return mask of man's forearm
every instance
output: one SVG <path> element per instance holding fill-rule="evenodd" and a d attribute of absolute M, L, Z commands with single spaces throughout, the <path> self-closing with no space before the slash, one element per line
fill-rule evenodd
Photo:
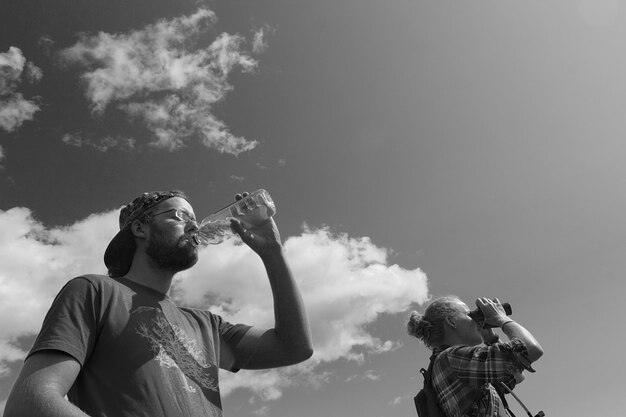
<path fill-rule="evenodd" d="M 8 398 L 3 416 L 6 417 L 30 417 L 34 416 L 47 417 L 90 417 L 75 406 L 57 393 L 42 391 L 27 394 L 24 389 L 18 392 L 12 393 Z"/>
<path fill-rule="evenodd" d="M 84 413 L 64 397 L 75 381 L 82 365 L 71 356 L 63 352 L 51 350 L 36 351 L 26 359 L 8 398 L 5 408 L 4 417 L 29 417 L 33 416 L 54 417 L 89 417 Z"/>
<path fill-rule="evenodd" d="M 294 355 L 304 360 L 310 357 L 313 350 L 309 324 L 302 298 L 284 256 L 282 247 L 261 256 L 268 275 L 273 296 L 276 335 L 284 346 L 288 346 Z"/>
<path fill-rule="evenodd" d="M 523 341 L 527 348 L 529 359 L 533 362 L 539 359 L 543 354 L 543 350 L 540 344 L 528 330 L 514 320 L 508 320 L 501 324 L 501 329 L 509 339 L 517 338 Z"/>

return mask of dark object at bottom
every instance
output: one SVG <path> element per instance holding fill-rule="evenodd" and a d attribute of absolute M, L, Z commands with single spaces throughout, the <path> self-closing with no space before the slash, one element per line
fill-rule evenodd
<path fill-rule="evenodd" d="M 528 417 L 533 417 L 531 412 L 529 410 L 521 400 L 507 385 L 502 382 L 499 382 L 500 389 L 496 388 L 498 394 L 502 400 L 505 408 L 511 417 L 516 417 L 510 409 L 504 397 L 504 392 L 511 394 L 522 407 L 525 411 Z M 545 417 L 545 413 L 543 411 L 539 411 L 534 417 Z M 500 390 L 503 389 L 503 391 Z"/>
<path fill-rule="evenodd" d="M 423 387 L 414 398 L 415 406 L 419 417 L 445 417 L 445 415 L 440 409 L 436 394 L 432 385 L 431 373 L 435 356 L 433 354 L 430 359 L 428 370 L 420 369 L 420 373 L 424 376 L 424 383 Z"/>

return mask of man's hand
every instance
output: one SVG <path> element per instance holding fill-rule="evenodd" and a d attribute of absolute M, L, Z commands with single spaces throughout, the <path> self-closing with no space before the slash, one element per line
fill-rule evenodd
<path fill-rule="evenodd" d="M 480 326 L 480 323 L 478 326 L 478 331 L 480 334 L 482 338 L 485 345 L 491 345 L 498 342 L 499 341 L 499 337 L 493 330 L 493 328 L 484 328 Z"/>
<path fill-rule="evenodd" d="M 236 218 L 230 219 L 232 228 L 249 247 L 261 256 L 275 249 L 280 249 L 281 245 L 281 241 L 279 232 L 275 222 L 270 218 L 258 225 L 249 225 Z M 234 196 L 237 201 L 248 196 L 247 192 Z"/>
<path fill-rule="evenodd" d="M 507 315 L 498 298 L 493 300 L 483 297 L 476 299 L 476 304 L 478 308 L 480 308 L 483 313 L 484 317 L 484 322 L 488 324 L 496 327 L 500 327 L 503 323 L 509 320 Z"/>
<path fill-rule="evenodd" d="M 522 341 L 526 346 L 528 354 L 527 357 L 531 363 L 537 360 L 543 355 L 543 349 L 531 333 L 521 325 L 507 316 L 505 311 L 500 302 L 497 298 L 493 300 L 483 297 L 476 300 L 477 307 L 481 309 L 485 318 L 484 322 L 493 326 L 500 327 L 509 340 L 516 338 Z M 502 327 L 505 323 L 507 325 Z"/>

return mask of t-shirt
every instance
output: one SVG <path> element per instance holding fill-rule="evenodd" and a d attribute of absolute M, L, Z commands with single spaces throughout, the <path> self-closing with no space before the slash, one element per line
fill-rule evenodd
<path fill-rule="evenodd" d="M 123 278 L 114 278 L 98 275 L 85 275 L 69 281 L 57 296 L 44 320 L 43 326 L 29 354 L 50 349 L 65 352 L 80 362 L 82 368 L 68 395 L 69 400 L 88 414 L 95 417 L 169 417 L 222 416 L 222 412 L 217 367 L 235 372 L 247 363 L 254 352 L 256 344 L 251 336 L 250 326 L 229 324 L 219 316 L 204 310 L 179 307 L 166 295 Z"/>

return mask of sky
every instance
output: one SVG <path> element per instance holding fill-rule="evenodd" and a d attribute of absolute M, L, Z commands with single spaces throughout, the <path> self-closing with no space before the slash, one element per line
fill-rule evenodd
<path fill-rule="evenodd" d="M 225 416 L 348 416 L 397 417 L 415 414 L 412 398 L 422 384 L 418 370 L 428 363 L 428 351 L 405 332 L 408 315 L 439 295 L 456 294 L 471 305 L 478 296 L 497 297 L 512 304 L 513 317 L 534 334 L 546 352 L 516 391 L 533 413 L 543 410 L 547 416 L 618 415 L 625 368 L 619 357 L 625 341 L 619 306 L 625 292 L 626 132 L 626 2 L 618 0 L 492 1 L 353 0 L 283 1 L 120 0 L 82 1 L 3 1 L 0 27 L 0 411 L 55 293 L 71 278 L 84 273 L 106 273 L 101 255 L 117 229 L 118 209 L 146 190 L 184 189 L 200 218 L 227 204 L 237 192 L 266 188 L 273 197 L 287 259 L 298 283 L 310 317 L 315 353 L 306 363 L 282 369 L 221 374 Z M 202 250 L 198 265 L 178 275 L 172 293 L 180 304 L 206 307 L 231 321 L 263 326 L 272 325 L 271 294 L 259 259 L 234 239 Z M 510 400 L 517 416 L 525 412 Z"/>

